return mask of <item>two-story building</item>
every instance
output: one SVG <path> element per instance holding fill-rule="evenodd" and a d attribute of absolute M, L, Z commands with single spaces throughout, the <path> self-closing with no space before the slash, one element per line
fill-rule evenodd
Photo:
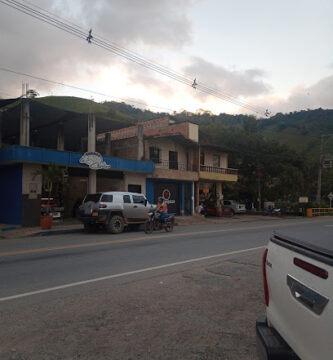
<path fill-rule="evenodd" d="M 96 152 L 96 133 L 120 128 L 123 123 L 89 112 L 90 101 L 84 113 L 85 99 L 78 99 L 80 112 L 76 112 L 54 106 L 60 101 L 57 97 L 45 99 L 24 99 L 8 101 L 0 101 L 0 223 L 28 226 L 35 226 L 39 224 L 41 211 L 41 198 L 47 196 L 47 191 L 43 185 L 43 179 L 41 175 L 35 176 L 39 169 L 46 168 L 51 163 L 56 164 L 61 168 L 66 170 L 66 188 L 62 188 L 59 192 L 52 194 L 59 207 L 63 207 L 67 216 L 71 216 L 75 205 L 78 201 L 83 199 L 86 194 L 101 191 L 124 191 L 141 183 L 143 188 L 137 189 L 145 191 L 146 175 L 154 172 L 154 163 L 150 161 L 144 161 L 112 156 L 102 156 Z M 71 97 L 70 104 L 75 103 L 76 99 Z"/>
<path fill-rule="evenodd" d="M 223 182 L 236 182 L 238 179 L 238 169 L 233 169 L 228 167 L 228 154 L 218 147 L 210 145 L 201 145 L 199 150 L 200 154 L 199 165 L 199 181 L 196 188 L 197 192 L 196 197 L 200 201 L 210 196 L 217 198 L 223 194 Z"/>
<path fill-rule="evenodd" d="M 228 155 L 217 147 L 199 145 L 199 125 L 188 122 L 177 122 L 167 117 L 142 122 L 137 125 L 104 133 L 97 135 L 97 147 L 101 153 L 125 158 L 149 161 L 153 162 L 155 166 L 154 172 L 145 176 L 146 194 L 150 202 L 156 203 L 161 195 L 169 205 L 169 211 L 177 214 L 186 215 L 193 214 L 195 207 L 201 198 L 208 194 L 215 196 L 222 193 L 222 184 L 226 181 L 236 182 L 238 177 L 237 170 L 228 168 Z M 142 191 L 142 182 L 137 189 Z"/>

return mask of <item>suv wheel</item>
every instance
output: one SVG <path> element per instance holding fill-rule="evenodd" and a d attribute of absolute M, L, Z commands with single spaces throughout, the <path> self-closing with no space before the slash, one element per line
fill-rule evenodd
<path fill-rule="evenodd" d="M 110 233 L 117 234 L 123 232 L 124 228 L 124 222 L 122 217 L 117 215 L 114 215 L 110 220 L 108 224 L 108 229 Z"/>

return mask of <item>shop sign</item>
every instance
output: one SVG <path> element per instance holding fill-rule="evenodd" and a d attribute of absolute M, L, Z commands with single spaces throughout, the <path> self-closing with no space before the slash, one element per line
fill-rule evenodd
<path fill-rule="evenodd" d="M 99 169 L 106 169 L 110 168 L 110 165 L 107 165 L 105 161 L 103 161 L 103 158 L 101 154 L 97 152 L 87 152 L 83 154 L 79 161 L 81 164 L 85 164 L 88 165 L 90 169 L 98 170 Z"/>
<path fill-rule="evenodd" d="M 168 204 L 174 204 L 175 202 L 175 200 L 171 200 L 170 197 L 171 199 L 171 193 L 169 189 L 164 189 L 162 194 L 162 198 L 163 198 L 165 203 Z"/>

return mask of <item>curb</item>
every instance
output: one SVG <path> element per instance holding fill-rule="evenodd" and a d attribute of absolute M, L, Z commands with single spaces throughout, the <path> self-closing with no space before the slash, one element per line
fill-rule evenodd
<path fill-rule="evenodd" d="M 51 230 L 41 231 L 33 234 L 27 235 L 30 236 L 44 236 L 57 235 L 75 233 L 84 232 L 84 229 L 82 228 L 78 228 L 80 229 L 67 229 L 55 230 Z"/>

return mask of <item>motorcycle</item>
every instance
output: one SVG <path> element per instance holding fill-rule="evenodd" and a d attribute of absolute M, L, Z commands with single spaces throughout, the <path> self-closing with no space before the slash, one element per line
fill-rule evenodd
<path fill-rule="evenodd" d="M 268 215 L 275 216 L 281 216 L 282 214 L 282 212 L 280 208 L 276 208 L 271 206 L 271 207 L 268 208 Z"/>
<path fill-rule="evenodd" d="M 166 232 L 170 232 L 173 231 L 174 221 L 175 220 L 174 215 L 170 214 L 168 214 L 168 216 L 165 220 L 165 222 L 162 221 L 161 218 L 160 214 L 154 211 L 148 213 L 149 218 L 148 219 L 145 224 L 145 231 L 147 234 L 152 233 L 155 229 L 155 231 L 165 229 Z"/>

